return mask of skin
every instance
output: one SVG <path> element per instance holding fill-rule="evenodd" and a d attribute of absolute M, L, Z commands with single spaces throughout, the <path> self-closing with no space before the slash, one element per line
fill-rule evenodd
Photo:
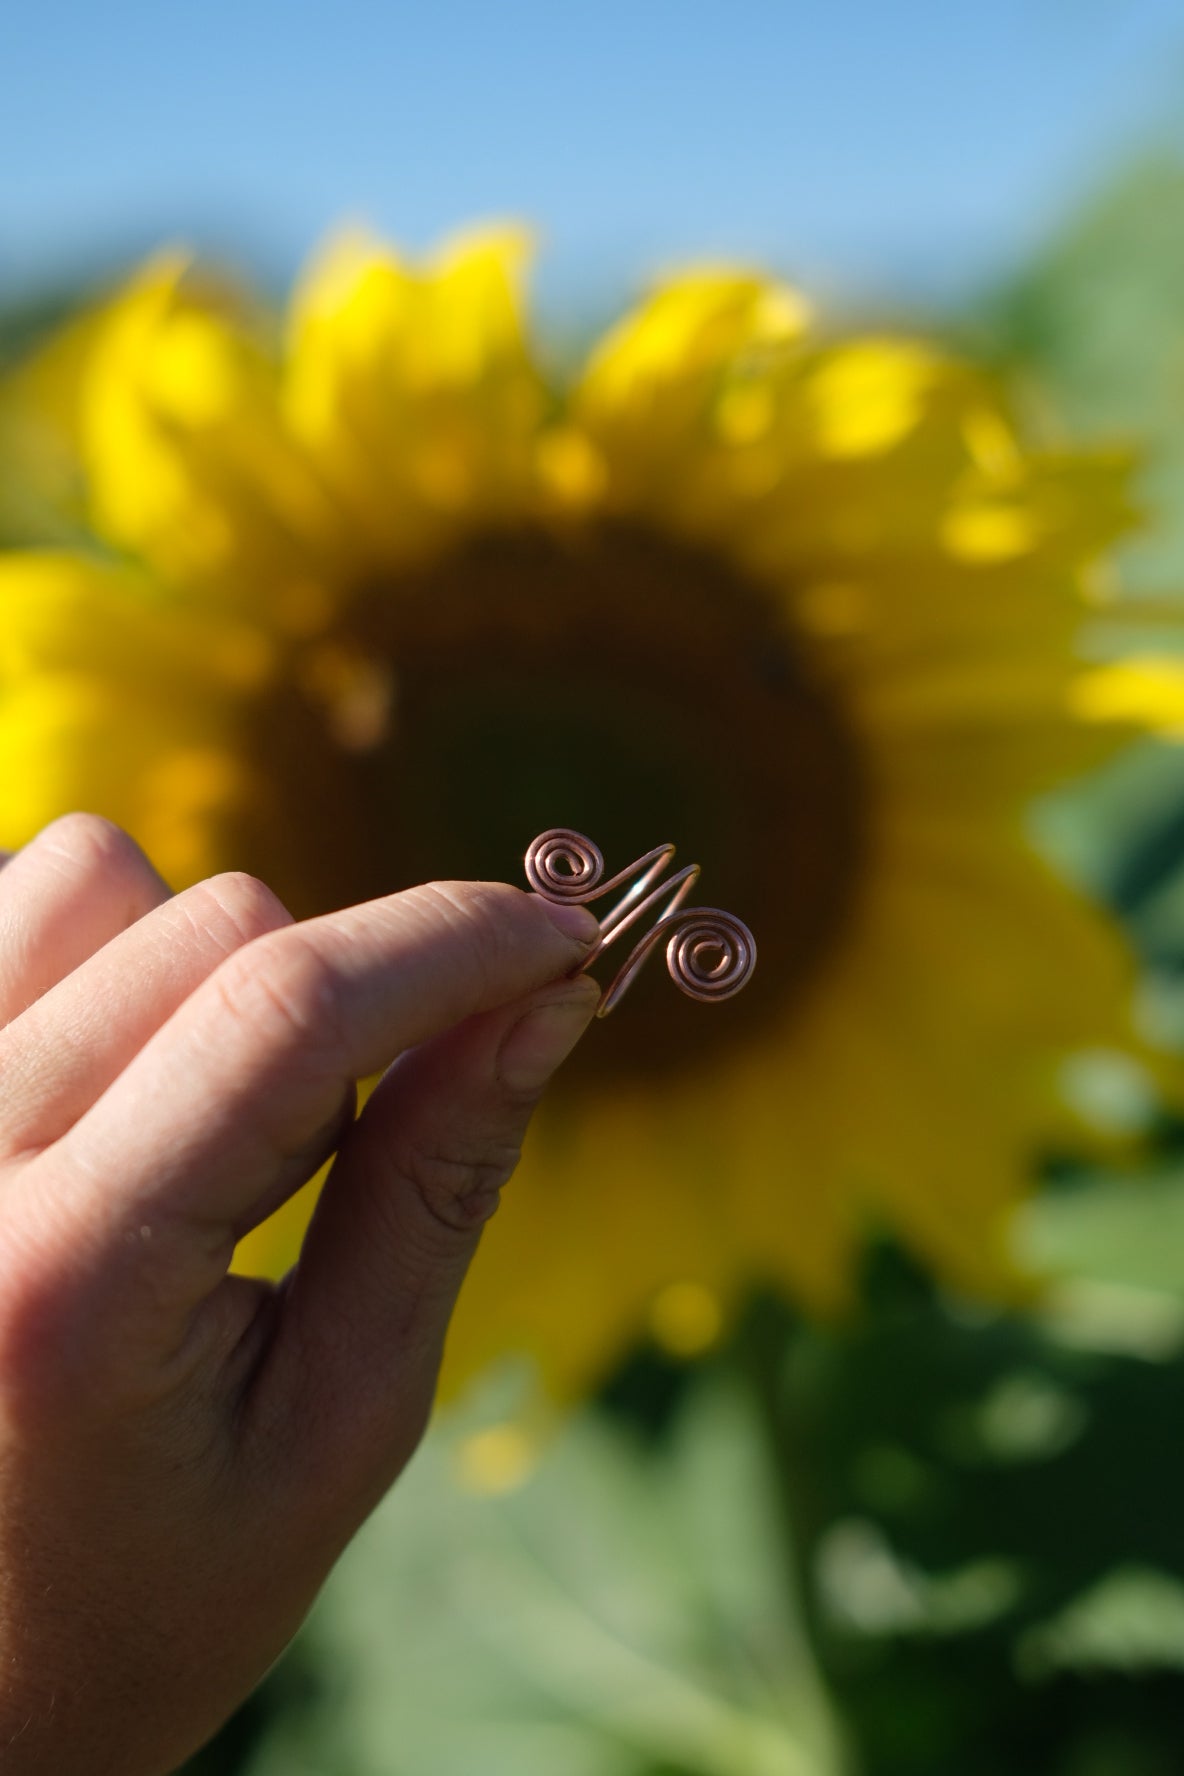
<path fill-rule="evenodd" d="M 93 816 L 58 820 L 0 868 L 0 1766 L 10 1776 L 164 1776 L 207 1740 L 291 1638 L 337 1555 L 410 1458 L 428 1417 L 450 1311 L 486 1220 L 511 1172 L 534 1102 L 595 1011 L 595 986 L 568 977 L 597 933 L 593 916 L 497 884 L 437 883 L 297 925 L 261 882 L 226 874 L 174 896 L 126 834 Z M 335 1162 L 296 1269 L 278 1286 L 227 1274 L 234 1244 L 335 1153 Z M 354 1080 L 386 1069 L 381 1085 L 356 1117 Z"/>

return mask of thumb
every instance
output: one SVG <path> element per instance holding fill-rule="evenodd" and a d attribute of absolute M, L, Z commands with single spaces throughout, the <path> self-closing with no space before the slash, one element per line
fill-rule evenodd
<path fill-rule="evenodd" d="M 351 1445 L 380 1495 L 414 1449 L 430 1408 L 449 1319 L 479 1236 L 515 1166 L 532 1111 L 550 1077 L 576 1043 L 596 1011 L 600 990 L 588 977 L 558 982 L 508 1006 L 476 1016 L 402 1056 L 386 1074 L 338 1150 L 285 1300 L 271 1368 L 273 1380 L 292 1394 L 290 1409 L 324 1433 L 329 1419 L 336 1464 Z M 317 1410 L 309 1412 L 311 1386 Z"/>

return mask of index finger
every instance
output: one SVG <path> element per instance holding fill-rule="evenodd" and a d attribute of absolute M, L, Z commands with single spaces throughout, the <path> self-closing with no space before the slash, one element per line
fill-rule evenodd
<path fill-rule="evenodd" d="M 575 967 L 599 931 L 586 909 L 558 906 L 501 884 L 446 883 L 428 885 L 270 933 L 237 950 L 184 1002 L 84 1116 L 28 1169 L 43 1218 L 49 1192 L 60 1237 L 62 1217 L 73 1232 L 72 1249 L 106 1270 L 124 1296 L 135 1270 L 150 1267 L 150 1300 L 184 1313 L 224 1277 L 236 1240 L 305 1180 L 325 1156 L 323 1137 L 339 1128 L 343 1101 L 357 1079 L 384 1069 L 397 1055 L 473 1014 L 517 998 Z"/>

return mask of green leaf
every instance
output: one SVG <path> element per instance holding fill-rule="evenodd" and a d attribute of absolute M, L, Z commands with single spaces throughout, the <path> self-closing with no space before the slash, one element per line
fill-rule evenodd
<path fill-rule="evenodd" d="M 466 1441 L 480 1426 L 480 1415 L 445 1419 L 331 1578 L 301 1643 L 321 1674 L 323 1697 L 314 1710 L 277 1718 L 244 1768 L 259 1776 L 644 1776 L 825 1776 L 834 1769 L 833 1731 L 800 1627 L 787 1604 L 776 1522 L 756 1427 L 742 1389 L 720 1377 L 692 1389 L 663 1447 L 647 1449 L 593 1409 L 576 1416 L 559 1431 L 525 1484 L 500 1496 L 467 1495 L 458 1482 Z"/>

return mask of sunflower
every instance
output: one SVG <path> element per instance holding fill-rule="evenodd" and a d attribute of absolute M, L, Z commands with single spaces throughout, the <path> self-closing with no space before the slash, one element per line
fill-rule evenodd
<path fill-rule="evenodd" d="M 228 865 L 257 871 L 300 917 L 436 875 L 519 879 L 521 853 L 535 832 L 563 824 L 594 836 L 613 870 L 668 837 L 703 866 L 705 896 L 754 928 L 761 964 L 743 996 L 713 1008 L 681 1001 L 655 965 L 562 1073 L 470 1280 L 450 1348 L 454 1377 L 503 1350 L 533 1350 L 554 1388 L 584 1386 L 639 1333 L 689 1353 L 710 1343 L 745 1285 L 769 1282 L 824 1313 L 842 1306 L 868 1224 L 884 1223 L 957 1287 L 993 1291 L 1008 1278 L 1006 1218 L 1039 1153 L 1072 1126 L 1064 1064 L 1077 1051 L 1131 1048 L 1131 963 L 1113 925 L 1045 866 L 1026 836 L 1031 799 L 1090 767 L 1134 727 L 1180 710 L 1174 672 L 1152 659 L 1090 664 L 1088 630 L 1104 610 L 1096 560 L 1129 519 L 1122 461 L 1026 448 L 1005 396 L 986 375 L 913 338 L 817 336 L 799 295 L 760 274 L 709 266 L 669 280 L 605 337 L 572 381 L 547 373 L 526 329 L 521 293 L 527 241 L 510 229 L 459 238 L 423 268 L 358 234 L 332 242 L 298 288 L 282 341 L 267 316 L 177 255 L 155 260 L 90 324 L 71 409 L 94 543 L 86 549 L 9 553 L 0 569 L 0 760 L 4 841 L 14 845 L 68 805 L 93 806 L 127 825 L 178 884 Z M 291 1260 L 308 1207 L 307 1192 L 248 1240 L 242 1262 L 274 1269 Z"/>

